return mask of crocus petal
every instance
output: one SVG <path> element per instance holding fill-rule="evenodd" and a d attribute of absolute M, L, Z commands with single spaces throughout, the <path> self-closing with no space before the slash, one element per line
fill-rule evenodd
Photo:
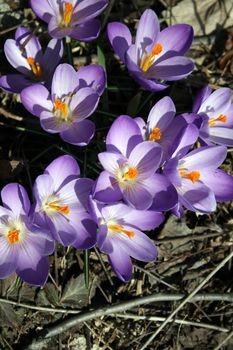
<path fill-rule="evenodd" d="M 143 58 L 141 57 L 147 52 L 151 53 L 150 52 L 156 40 L 157 36 L 159 32 L 159 27 L 160 27 L 158 18 L 154 11 L 153 11 L 149 9 L 145 11 L 144 11 L 143 15 L 142 15 L 138 24 L 138 28 L 137 29 L 135 42 L 137 54 L 139 58 Z"/>
<path fill-rule="evenodd" d="M 53 73 L 54 70 L 60 61 L 63 55 L 64 49 L 63 45 L 62 40 L 53 39 L 48 43 L 48 47 L 47 45 L 42 61 L 43 61 L 43 66 L 44 68 L 47 72 L 49 74 Z"/>
<path fill-rule="evenodd" d="M 4 90 L 8 92 L 17 93 L 19 93 L 25 88 L 32 85 L 34 83 L 30 79 L 29 77 L 21 75 L 22 74 L 8 74 L 10 75 L 1 76 L 0 81 L 0 87 Z"/>
<path fill-rule="evenodd" d="M 111 240 L 114 245 L 113 251 L 112 253 L 108 255 L 109 261 L 112 267 L 112 268 L 118 277 L 120 279 L 124 282 L 126 282 L 130 280 L 132 273 L 132 264 L 131 260 L 129 256 L 122 247 L 122 246 L 118 240 Z"/>
<path fill-rule="evenodd" d="M 159 63 L 155 62 L 148 70 L 144 75 L 143 77 L 147 79 L 158 79 L 172 81 L 179 80 L 185 77 L 190 74 L 193 70 L 194 68 L 194 64 L 189 58 L 181 56 L 174 56 L 176 57 L 171 57 L 160 62 Z"/>
<path fill-rule="evenodd" d="M 54 185 L 54 189 L 57 190 L 61 187 L 63 186 L 70 181 L 76 178 L 80 175 L 80 169 L 78 164 L 76 160 L 71 156 L 67 155 L 64 155 L 59 157 L 54 160 L 46 167 L 45 172 L 46 173 L 50 175 L 53 180 Z"/>
<path fill-rule="evenodd" d="M 75 225 L 77 232 L 77 237 L 75 241 L 71 244 L 77 249 L 88 249 L 92 247 L 96 244 L 97 236 L 97 228 L 96 224 L 88 213 L 82 213 L 76 214 L 78 213 L 73 213 L 74 218 L 78 217 L 78 220 L 75 219 Z M 72 218 L 70 215 L 69 218 L 72 224 Z"/>
<path fill-rule="evenodd" d="M 52 97 L 55 98 L 55 96 L 59 98 L 61 98 L 68 95 L 73 93 L 77 87 L 78 86 L 78 82 L 77 75 L 75 70 L 71 65 L 64 63 L 65 64 L 60 64 L 56 69 L 53 77 L 52 86 L 51 91 L 52 89 Z"/>
<path fill-rule="evenodd" d="M 138 169 L 140 179 L 144 179 L 154 174 L 155 172 L 158 168 L 160 164 L 162 155 L 162 149 L 159 144 L 155 143 L 151 141 L 145 141 L 141 143 L 135 146 L 135 147 L 132 151 L 129 157 L 129 165 L 134 168 Z"/>
<path fill-rule="evenodd" d="M 100 65 L 96 64 L 91 64 L 91 65 L 80 67 L 77 73 L 77 76 L 79 81 L 78 83 L 79 89 L 86 87 L 90 87 L 100 95 L 103 93 L 106 83 L 106 73 L 104 69 Z"/>
<path fill-rule="evenodd" d="M 40 115 L 40 123 L 42 128 L 46 131 L 50 133 L 57 133 L 61 132 L 65 130 L 69 127 L 67 123 L 60 123 L 58 119 L 56 118 L 52 112 L 42 111 Z"/>
<path fill-rule="evenodd" d="M 108 152 L 103 152 L 98 154 L 98 158 L 100 162 L 104 169 L 110 173 L 110 174 L 115 175 L 119 169 L 120 165 L 127 161 L 126 160 L 123 156 L 118 153 Z"/>
<path fill-rule="evenodd" d="M 201 181 L 213 191 L 218 202 L 231 201 L 233 200 L 233 177 L 222 170 L 218 169 L 210 171 L 202 172 L 201 177 Z"/>
<path fill-rule="evenodd" d="M 163 49 L 162 53 L 169 51 L 173 51 L 177 53 L 179 55 L 183 55 L 190 48 L 193 38 L 193 27 L 187 24 L 177 24 L 168 27 L 163 30 L 159 33 L 157 38 L 157 42 L 161 44 Z"/>
<path fill-rule="evenodd" d="M 54 183 L 52 177 L 48 174 L 42 174 L 44 175 L 39 175 L 36 179 L 33 188 L 33 192 L 36 199 L 37 200 L 40 202 L 45 198 L 48 197 L 53 194 L 54 190 L 55 190 L 54 185 Z M 58 170 L 60 171 L 64 168 L 62 168 Z"/>
<path fill-rule="evenodd" d="M 96 181 L 93 191 L 93 197 L 97 200 L 101 202 L 108 203 L 115 202 L 122 199 L 122 194 L 118 185 L 114 177 L 113 177 L 106 171 L 102 171 Z"/>
<path fill-rule="evenodd" d="M 6 239 L 7 238 L 1 237 L 0 238 L 1 253 L 0 256 L 0 279 L 3 279 L 7 277 L 12 273 L 15 271 L 16 265 L 16 257 L 15 250 L 11 249 L 9 244 Z"/>
<path fill-rule="evenodd" d="M 142 138 L 140 130 L 137 124 L 133 119 L 126 115 L 122 115 L 115 120 L 112 125 L 108 133 L 106 140 L 107 150 L 111 152 L 121 152 L 124 156 L 128 157 L 132 150 L 136 145 L 142 141 Z"/>
<path fill-rule="evenodd" d="M 125 62 L 125 54 L 128 49 L 132 43 L 132 36 L 127 26 L 122 23 L 117 22 L 113 22 L 108 24 L 107 29 L 107 34 L 110 42 L 115 52 L 119 57 L 122 61 L 124 64 Z"/>
<path fill-rule="evenodd" d="M 142 75 L 140 72 L 139 76 L 136 72 L 136 74 L 133 74 L 133 77 L 140 86 L 146 90 L 153 92 L 162 91 L 167 88 L 168 88 L 169 85 L 162 83 L 161 84 L 158 80 L 148 79 L 143 79 L 141 75 Z"/>
<path fill-rule="evenodd" d="M 35 267 L 32 263 L 35 258 L 35 256 L 34 252 L 30 251 L 31 252 L 27 252 L 21 248 L 17 264 L 17 269 L 16 271 L 20 278 L 21 278 L 26 282 L 33 285 L 37 286 L 41 286 L 45 285 L 46 282 L 48 277 L 49 269 L 49 265 L 48 258 L 46 257 L 42 257 L 40 258 Z"/>
<path fill-rule="evenodd" d="M 216 117 L 220 114 L 224 113 L 224 111 L 230 108 L 231 102 L 232 92 L 231 94 L 231 89 L 227 88 L 219 88 L 219 89 L 215 91 L 204 101 L 199 110 L 198 113 L 204 113 L 208 115 L 208 116 L 212 118 Z"/>
<path fill-rule="evenodd" d="M 32 9 L 38 17 L 48 23 L 50 19 L 54 14 L 53 9 L 50 5 L 49 1 L 47 0 L 39 0 L 41 1 L 35 0 L 30 0 Z"/>
<path fill-rule="evenodd" d="M 209 140 L 216 144 L 224 145 L 225 146 L 232 147 L 233 145 L 233 129 L 221 127 L 211 127 L 209 131 Z"/>
<path fill-rule="evenodd" d="M 80 229 L 80 226 L 79 215 L 82 216 L 83 212 L 78 215 L 76 209 L 73 213 L 73 209 L 67 216 L 57 213 L 56 214 L 46 218 L 52 235 L 55 240 L 61 244 L 61 245 L 66 246 L 70 245 L 78 239 L 78 231 L 76 230 Z"/>
<path fill-rule="evenodd" d="M 40 84 L 35 84 L 24 89 L 21 93 L 20 97 L 23 104 L 26 109 L 32 114 L 36 116 L 40 117 L 42 111 L 47 111 L 52 112 L 53 108 L 53 106 L 50 95 L 49 91 L 42 85 Z"/>
<path fill-rule="evenodd" d="M 191 147 L 197 140 L 199 135 L 199 131 L 197 127 L 193 124 L 189 124 L 185 127 L 178 133 L 176 138 L 172 146 L 171 152 L 174 158 L 178 156 L 180 159 L 182 156 L 186 154 Z M 178 129 L 177 131 L 179 131 L 179 125 L 177 125 Z M 174 120 L 174 125 L 176 122 L 176 120 Z M 172 127 L 171 130 L 172 132 Z"/>
<path fill-rule="evenodd" d="M 73 28 L 70 34 L 71 37 L 76 40 L 81 41 L 88 42 L 93 40 L 97 38 L 100 32 L 100 24 L 99 20 L 95 19 L 93 19 L 89 21 L 78 25 Z"/>
<path fill-rule="evenodd" d="M 97 240 L 98 246 L 101 251 L 102 252 L 106 254 L 110 254 L 113 252 L 113 248 L 112 241 L 107 235 L 108 230 L 106 225 L 101 225 L 99 228 L 97 236 Z"/>
<path fill-rule="evenodd" d="M 19 216 L 21 214 L 27 215 L 29 212 L 31 206 L 29 200 L 28 195 L 24 187 L 19 184 L 15 183 L 10 183 L 3 188 L 1 192 L 1 196 L 4 206 L 11 210 L 15 215 L 15 216 Z"/>
<path fill-rule="evenodd" d="M 72 18 L 72 24 L 78 24 L 89 21 L 94 18 L 98 16 L 108 5 L 108 0 L 86 0 L 84 1 L 78 1 L 76 6 L 75 7 L 74 12 Z"/>
<path fill-rule="evenodd" d="M 42 55 L 42 50 L 41 45 L 37 37 L 34 35 L 32 33 L 28 28 L 20 27 L 16 30 L 15 37 L 17 45 L 22 45 L 29 37 L 30 35 L 30 40 L 26 43 L 25 47 L 26 55 L 27 57 L 31 57 L 35 59 L 40 62 Z"/>
<path fill-rule="evenodd" d="M 134 208 L 140 210 L 145 210 L 151 207 L 153 200 L 153 198 L 150 189 L 148 189 L 139 183 L 137 183 L 132 186 L 126 188 L 122 187 L 123 198 L 125 202 Z"/>
<path fill-rule="evenodd" d="M 72 112 L 72 117 L 74 120 L 81 121 L 91 115 L 95 110 L 99 101 L 99 94 L 92 89 L 93 88 L 86 87 L 77 91 L 72 97 L 70 104 L 70 108 Z"/>
<path fill-rule="evenodd" d="M 64 141 L 74 145 L 81 146 L 87 146 L 93 137 L 95 132 L 95 125 L 92 121 L 88 120 L 81 120 L 83 121 L 73 123 L 69 129 L 62 131 L 60 135 L 61 137 Z"/>
<path fill-rule="evenodd" d="M 209 97 L 212 91 L 212 88 L 211 90 L 210 86 L 207 85 L 201 89 L 198 93 L 194 101 L 192 111 L 194 113 L 198 113 L 199 110 L 204 101 Z"/>
<path fill-rule="evenodd" d="M 171 98 L 167 96 L 165 96 L 165 97 L 158 101 L 151 110 L 148 117 L 149 130 L 152 131 L 155 127 L 159 128 L 162 132 L 167 128 L 172 121 L 175 115 L 176 111 L 176 109 L 174 104 Z"/>
<path fill-rule="evenodd" d="M 78 178 L 75 185 L 75 192 L 77 197 L 79 201 L 85 209 L 88 209 L 89 205 L 89 197 L 91 193 L 93 185 L 94 185 L 94 181 L 88 178 Z"/>
<path fill-rule="evenodd" d="M 21 73 L 26 75 L 29 76 L 31 75 L 31 70 L 29 64 L 28 64 L 26 59 L 22 54 L 15 40 L 11 39 L 7 39 L 4 45 L 4 51 L 7 59 L 11 65 L 15 68 Z"/>
<path fill-rule="evenodd" d="M 72 32 L 72 28 L 70 27 L 64 27 L 60 26 L 58 22 L 58 18 L 54 16 L 50 18 L 48 25 L 48 31 L 51 36 L 52 37 L 57 39 L 61 39 L 65 37 L 66 36 L 70 36 Z"/>
<path fill-rule="evenodd" d="M 227 154 L 227 148 L 223 146 L 214 146 L 212 147 L 206 146 L 194 150 L 187 154 L 182 160 L 181 166 L 190 170 L 204 169 L 208 169 L 209 170 L 218 168 L 221 165 L 225 159 Z"/>

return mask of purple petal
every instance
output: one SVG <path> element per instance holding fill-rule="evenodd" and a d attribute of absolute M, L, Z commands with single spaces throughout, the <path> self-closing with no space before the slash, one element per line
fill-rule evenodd
<path fill-rule="evenodd" d="M 21 214 L 27 215 L 29 213 L 31 205 L 29 200 L 28 195 L 24 187 L 19 184 L 15 183 L 10 183 L 3 188 L 1 192 L 1 196 L 4 206 L 11 210 L 17 217 Z"/>
<path fill-rule="evenodd" d="M 108 133 L 106 140 L 107 150 L 111 152 L 121 152 L 124 156 L 128 157 L 132 150 L 136 145 L 142 141 L 142 136 L 139 128 L 137 124 L 133 119 L 126 115 L 122 115 L 115 120 L 112 125 Z"/>
<path fill-rule="evenodd" d="M 98 156 L 100 162 L 104 169 L 114 176 L 116 176 L 117 171 L 119 170 L 120 164 L 124 163 L 126 160 L 123 156 L 118 153 L 106 152 L 101 152 L 103 153 L 99 153 Z"/>
<path fill-rule="evenodd" d="M 40 62 L 42 55 L 42 49 L 39 41 L 37 37 L 34 35 L 32 33 L 29 29 L 23 27 L 19 27 L 16 32 L 15 35 L 15 37 L 17 45 L 22 45 L 25 41 L 30 35 L 30 40 L 26 43 L 25 48 L 26 53 L 26 57 L 31 57 L 35 59 Z"/>
<path fill-rule="evenodd" d="M 93 137 L 95 132 L 95 125 L 92 121 L 86 120 L 81 120 L 83 121 L 73 123 L 70 128 L 66 130 L 61 132 L 60 136 L 64 141 L 77 146 L 87 146 Z"/>
<path fill-rule="evenodd" d="M 72 116 L 74 120 L 81 121 L 91 115 L 95 110 L 98 104 L 99 100 L 99 94 L 92 89 L 93 88 L 86 87 L 77 91 L 72 97 L 70 104 L 70 108 L 72 112 Z"/>
<path fill-rule="evenodd" d="M 86 87 L 90 87 L 100 95 L 103 93 L 106 83 L 106 73 L 104 69 L 100 65 L 96 64 L 91 64 L 91 65 L 80 67 L 77 73 L 77 75 L 79 82 L 79 89 Z"/>
<path fill-rule="evenodd" d="M 41 126 L 46 132 L 53 133 L 58 133 L 68 129 L 68 124 L 64 122 L 65 123 L 60 123 L 58 119 L 56 118 L 52 112 L 42 111 L 40 115 L 40 122 Z"/>
<path fill-rule="evenodd" d="M 167 129 L 167 128 L 170 124 L 175 116 L 176 110 L 175 106 L 173 102 L 170 97 L 166 96 L 165 97 L 158 101 L 151 110 L 148 117 L 149 130 L 151 133 L 155 127 L 159 128 L 162 132 Z"/>
<path fill-rule="evenodd" d="M 50 6 L 50 2 L 47 0 L 39 0 L 41 1 L 35 0 L 30 0 L 31 5 L 32 9 L 38 17 L 48 23 L 50 19 L 54 14 L 52 7 Z"/>
<path fill-rule="evenodd" d="M 58 22 L 58 18 L 55 16 L 54 16 L 50 18 L 48 25 L 48 31 L 51 36 L 52 37 L 57 39 L 61 39 L 65 37 L 66 36 L 70 36 L 73 30 L 71 27 L 64 27 L 60 26 Z"/>
<path fill-rule="evenodd" d="M 200 169 L 200 172 L 203 168 L 203 170 L 207 169 L 209 170 L 218 168 L 223 162 L 225 160 L 227 153 L 227 148 L 223 146 L 214 146 L 212 147 L 206 146 L 194 150 L 187 154 L 182 160 L 182 166 L 183 168 L 187 168 L 189 170 L 195 170 L 193 171 Z"/>
<path fill-rule="evenodd" d="M 97 240 L 98 246 L 101 251 L 102 252 L 106 254 L 110 254 L 114 251 L 113 250 L 112 240 L 107 236 L 108 230 L 106 225 L 101 225 L 99 228 L 97 236 Z"/>
<path fill-rule="evenodd" d="M 224 111 L 228 110 L 230 108 L 231 104 L 231 100 L 232 96 L 231 89 L 227 88 L 218 88 L 220 89 L 214 91 L 209 97 L 205 99 L 198 112 L 199 113 L 204 113 L 208 115 L 208 116 L 212 118 L 219 116 L 220 114 L 224 114 Z"/>
<path fill-rule="evenodd" d="M 152 194 L 151 193 L 151 189 L 139 183 L 135 183 L 134 185 L 126 188 L 122 187 L 123 197 L 124 201 L 131 206 L 136 209 L 141 210 L 145 210 L 151 207 L 153 200 Z"/>
<path fill-rule="evenodd" d="M 225 146 L 232 147 L 233 145 L 233 129 L 221 127 L 214 126 L 209 129 L 209 140 L 216 144 L 224 145 Z"/>
<path fill-rule="evenodd" d="M 125 62 L 125 54 L 129 47 L 132 43 L 132 36 L 127 26 L 122 23 L 117 22 L 113 22 L 108 24 L 107 28 L 107 32 L 108 38 L 115 52 L 119 57 L 124 64 Z"/>
<path fill-rule="evenodd" d="M 97 38 L 100 32 L 100 24 L 99 20 L 95 19 L 93 19 L 89 21 L 78 25 L 73 28 L 70 34 L 71 37 L 76 40 L 81 41 L 88 42 L 93 40 Z"/>
<path fill-rule="evenodd" d="M 46 49 L 42 60 L 43 64 L 43 66 L 47 74 L 49 75 L 53 72 L 60 61 L 63 55 L 64 49 L 62 40 L 52 39 L 49 43 Z M 47 77 L 46 80 L 48 80 Z"/>
<path fill-rule="evenodd" d="M 97 201 L 108 203 L 115 202 L 122 199 L 122 194 L 116 182 L 115 178 L 110 175 L 107 171 L 104 171 L 100 173 L 100 174 L 96 181 L 96 183 L 93 192 L 93 196 Z"/>
<path fill-rule="evenodd" d="M 24 254 L 20 254 L 19 257 L 18 262 L 18 266 L 16 272 L 19 276 L 21 278 L 26 282 L 33 285 L 37 286 L 41 286 L 45 285 L 46 282 L 48 277 L 49 269 L 49 265 L 48 258 L 46 257 L 42 257 L 40 258 L 35 267 L 32 263 L 32 260 L 33 262 L 35 256 L 34 256 L 33 252 L 28 253 L 27 255 L 26 251 Z M 21 249 L 21 253 L 25 252 Z"/>
<path fill-rule="evenodd" d="M 80 213 L 78 214 L 74 213 L 74 217 L 78 216 L 78 220 L 74 220 L 76 227 L 75 225 L 77 232 L 77 239 L 71 244 L 77 249 L 88 249 L 92 247 L 96 244 L 97 236 L 97 227 L 95 223 L 91 218 L 91 216 L 87 213 Z M 72 218 L 70 217 L 71 222 L 72 222 Z"/>
<path fill-rule="evenodd" d="M 118 277 L 120 279 L 124 282 L 126 282 L 130 280 L 132 273 L 132 264 L 131 260 L 129 256 L 122 247 L 122 246 L 116 239 L 116 241 L 111 242 L 113 243 L 114 242 L 114 246 L 113 251 L 112 253 L 108 255 L 109 261 L 112 267 L 112 268 Z"/>
<path fill-rule="evenodd" d="M 53 78 L 51 92 L 52 90 L 52 97 L 53 99 L 57 97 L 61 98 L 68 95 L 73 93 L 77 87 L 78 85 L 77 73 L 73 67 L 70 65 L 65 63 L 58 65 L 58 66 L 55 71 Z"/>
<path fill-rule="evenodd" d="M 49 91 L 42 85 L 40 84 L 35 84 L 24 89 L 21 93 L 20 97 L 23 104 L 26 109 L 32 114 L 36 116 L 40 117 L 42 111 L 47 111 L 52 112 L 53 108 L 53 106 L 50 95 Z"/>
<path fill-rule="evenodd" d="M 1 76 L 0 81 L 0 87 L 4 90 L 8 92 L 17 93 L 19 93 L 25 88 L 32 85 L 33 83 L 33 81 L 28 77 L 24 76 L 20 74 L 8 74 L 10 75 Z"/>
<path fill-rule="evenodd" d="M 28 76 L 32 76 L 31 70 L 29 64 L 28 64 L 26 59 L 22 54 L 15 40 L 11 39 L 7 39 L 4 45 L 4 51 L 7 59 L 11 65 L 19 71 L 19 72 Z"/>
<path fill-rule="evenodd" d="M 182 130 L 181 130 L 174 141 L 173 145 L 172 146 L 173 150 L 171 152 L 173 155 L 173 157 L 177 157 L 177 155 L 180 159 L 182 156 L 186 154 L 191 147 L 197 140 L 199 135 L 199 131 L 197 127 L 193 124 L 189 124 Z M 174 119 L 174 123 L 176 123 L 176 119 Z M 178 132 L 179 130 L 179 125 L 177 125 L 178 127 Z M 174 131 L 176 131 L 176 128 L 174 128 Z"/>
<path fill-rule="evenodd" d="M 36 179 L 33 188 L 33 192 L 36 199 L 38 201 L 41 203 L 43 199 L 52 195 L 55 189 L 54 184 L 54 182 L 52 178 L 49 174 L 42 174 L 44 175 L 39 175 Z"/>
<path fill-rule="evenodd" d="M 88 178 L 79 178 L 76 182 L 75 188 L 75 192 L 78 199 L 82 205 L 85 209 L 88 209 L 89 203 L 89 197 L 91 193 L 94 183 L 94 181 Z"/>
<path fill-rule="evenodd" d="M 16 257 L 15 250 L 11 248 L 8 242 L 5 237 L 0 237 L 1 254 L 0 255 L 0 279 L 3 279 L 9 276 L 9 275 L 15 271 L 16 265 Z"/>
<path fill-rule="evenodd" d="M 104 10 L 108 5 L 108 0 L 81 0 L 83 1 L 78 1 L 76 6 L 74 10 L 74 13 L 72 17 L 72 24 L 78 24 L 89 21 L 97 16 L 104 11 Z"/>
<path fill-rule="evenodd" d="M 204 101 L 209 97 L 212 92 L 212 88 L 211 90 L 210 86 L 207 85 L 199 91 L 194 101 L 192 111 L 194 113 L 198 113 L 199 110 Z"/>
<path fill-rule="evenodd" d="M 213 191 L 218 202 L 231 201 L 233 200 L 233 177 L 230 175 L 224 172 L 223 170 L 217 169 L 218 170 L 207 171 L 202 173 L 201 176 L 201 181 Z"/>

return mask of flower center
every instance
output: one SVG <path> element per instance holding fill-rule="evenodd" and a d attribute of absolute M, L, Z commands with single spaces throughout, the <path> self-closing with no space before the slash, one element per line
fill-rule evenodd
<path fill-rule="evenodd" d="M 162 134 L 160 130 L 160 128 L 154 128 L 151 133 L 150 132 L 149 139 L 151 141 L 155 141 L 153 142 L 158 141 L 161 139 Z"/>
<path fill-rule="evenodd" d="M 31 57 L 29 57 L 28 56 L 27 61 L 30 66 L 33 73 L 37 79 L 40 79 L 41 78 L 43 73 L 42 74 L 42 70 L 41 67 L 39 63 L 35 61 L 35 59 Z"/>
<path fill-rule="evenodd" d="M 16 244 L 14 243 L 18 243 L 19 239 L 19 235 L 20 231 L 16 229 L 12 229 L 8 231 L 7 237 L 8 241 L 10 244 L 11 245 Z"/>
<path fill-rule="evenodd" d="M 68 104 L 61 100 L 62 99 L 56 98 L 54 102 L 54 113 L 56 117 L 63 121 L 67 122 L 69 118 L 70 114 L 70 110 Z"/>
<path fill-rule="evenodd" d="M 108 229 L 116 233 L 123 233 L 125 234 L 130 238 L 135 236 L 135 232 L 131 231 L 125 230 L 123 226 L 119 225 L 115 224 L 117 225 L 108 225 Z"/>
<path fill-rule="evenodd" d="M 162 52 L 163 48 L 161 44 L 160 43 L 156 43 L 158 44 L 155 44 L 150 55 L 149 56 L 146 52 L 143 56 L 141 62 L 140 67 L 145 73 L 150 68 L 155 61 L 156 60 L 156 56 L 160 54 Z"/>
<path fill-rule="evenodd" d="M 64 8 L 63 14 L 62 25 L 66 26 L 66 28 L 70 24 L 74 8 L 74 7 L 71 2 L 66 2 Z"/>
<path fill-rule="evenodd" d="M 192 181 L 192 183 L 194 183 L 199 180 L 201 175 L 200 172 L 197 171 L 187 172 L 187 169 L 185 168 L 179 168 L 178 171 L 179 169 L 180 176 L 188 179 Z"/>
<path fill-rule="evenodd" d="M 67 205 L 61 206 L 58 204 L 62 201 L 59 200 L 58 200 L 48 203 L 48 207 L 53 210 L 60 213 L 67 215 L 69 214 L 70 210 L 69 206 Z"/>
<path fill-rule="evenodd" d="M 210 118 L 209 121 L 209 126 L 211 127 L 215 125 L 217 123 L 215 122 L 220 122 L 225 123 L 227 120 L 227 116 L 222 114 L 221 113 L 218 117 L 214 118 Z"/>

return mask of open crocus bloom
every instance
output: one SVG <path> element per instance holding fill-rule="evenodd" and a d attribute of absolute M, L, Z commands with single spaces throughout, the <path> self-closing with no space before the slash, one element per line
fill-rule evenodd
<path fill-rule="evenodd" d="M 128 204 L 136 209 L 143 210 L 150 208 L 155 200 L 156 204 L 154 210 L 161 211 L 169 209 L 176 204 L 177 199 L 173 187 L 162 174 L 155 174 L 160 165 L 162 154 L 162 149 L 157 143 L 150 141 L 143 141 L 140 129 L 135 121 L 128 116 L 120 116 L 115 120 L 110 129 L 106 139 L 107 147 L 107 152 L 99 153 L 99 159 L 105 170 L 100 175 L 95 185 L 94 196 L 97 200 L 108 203 L 123 199 Z"/>
<path fill-rule="evenodd" d="M 54 249 L 54 244 L 39 228 L 32 224 L 32 219 L 30 214 L 31 206 L 28 196 L 24 188 L 20 184 L 12 183 L 2 189 L 1 196 L 4 207 L 0 207 L 0 264 L 0 278 L 7 278 L 11 273 L 15 272 L 25 281 L 31 284 L 40 286 L 45 284 L 47 279 L 49 270 L 48 255 L 52 253 Z"/>
<path fill-rule="evenodd" d="M 214 92 L 208 85 L 201 90 L 195 100 L 193 108 L 193 112 L 202 117 L 203 121 L 200 130 L 200 137 L 202 141 L 209 145 L 218 144 L 233 147 L 233 111 L 232 96 L 231 89 L 227 88 L 220 88 Z"/>
<path fill-rule="evenodd" d="M 222 164 L 226 157 L 227 153 L 226 147 L 222 146 L 207 146 L 199 148 L 187 153 L 189 148 L 199 136 L 198 130 L 194 125 L 189 124 L 181 137 L 174 147 L 174 152 L 170 160 L 166 161 L 163 171 L 176 188 L 179 198 L 179 203 L 173 212 L 179 217 L 183 214 L 183 206 L 192 211 L 196 211 L 202 213 L 208 213 L 214 211 L 216 208 L 216 201 L 227 201 L 233 199 L 233 177 L 218 168 Z"/>
<path fill-rule="evenodd" d="M 102 67 L 98 65 L 93 65 L 82 67 L 77 73 L 71 65 L 65 64 L 60 64 L 56 69 L 53 77 L 51 93 L 44 86 L 37 84 L 24 89 L 21 94 L 21 100 L 26 109 L 34 115 L 39 117 L 42 128 L 51 133 L 60 133 L 61 138 L 65 141 L 74 145 L 83 146 L 88 144 L 94 135 L 95 131 L 95 125 L 92 121 L 86 120 L 95 110 L 98 104 L 100 96 L 104 89 L 106 80 L 105 73 Z"/>
<path fill-rule="evenodd" d="M 0 77 L 0 86 L 5 90 L 10 92 L 19 93 L 26 87 L 38 83 L 46 84 L 49 88 L 52 76 L 56 67 L 63 55 L 63 45 L 61 40 L 52 39 L 49 43 L 43 55 L 43 52 L 39 40 L 32 33 L 29 29 L 20 26 L 15 33 L 15 40 L 11 39 L 7 39 L 4 46 L 4 51 L 8 61 L 13 67 L 17 69 L 20 74 L 12 74 Z"/>
<path fill-rule="evenodd" d="M 36 15 L 46 22 L 48 23 L 49 34 L 53 37 L 57 38 L 61 38 L 68 36 L 80 41 L 90 41 L 94 39 L 99 35 L 100 29 L 100 22 L 95 18 L 108 6 L 108 0 L 35 0 L 31 0 L 31 6 Z"/>
<path fill-rule="evenodd" d="M 132 270 L 132 264 L 130 256 L 138 260 L 147 262 L 155 260 L 157 256 L 157 251 L 153 241 L 148 238 L 141 230 L 151 230 L 160 225 L 164 218 L 162 214 L 151 211 L 142 211 L 136 210 L 122 203 L 117 203 L 110 205 L 104 205 L 92 200 L 91 203 L 91 209 L 93 217 L 95 217 L 99 227 L 97 238 L 98 246 L 101 252 L 107 254 L 112 267 L 117 276 L 123 281 L 127 281 L 131 278 Z"/>
<path fill-rule="evenodd" d="M 35 222 L 41 227 L 43 227 L 51 232 L 52 238 L 56 240 L 64 246 L 71 245 L 79 249 L 87 249 L 93 246 L 96 242 L 96 225 L 90 216 L 87 211 L 87 203 L 92 185 L 92 180 L 78 178 L 80 173 L 79 167 L 76 161 L 70 156 L 65 155 L 56 159 L 45 169 L 45 173 L 36 179 L 34 187 L 34 194 L 36 199 L 35 218 Z"/>
<path fill-rule="evenodd" d="M 116 53 L 125 64 L 136 81 L 144 88 L 151 91 L 159 91 L 169 87 L 161 81 L 172 81 L 182 79 L 191 73 L 194 68 L 194 66 L 191 60 L 183 56 L 190 47 L 193 39 L 193 31 L 192 27 L 186 24 L 180 24 L 171 26 L 165 29 L 160 32 L 159 20 L 153 10 L 148 9 L 143 14 L 140 19 L 137 30 L 135 42 L 133 43 L 131 34 L 127 26 L 121 23 L 115 22 L 109 24 L 107 29 L 108 37 L 113 48 Z"/>

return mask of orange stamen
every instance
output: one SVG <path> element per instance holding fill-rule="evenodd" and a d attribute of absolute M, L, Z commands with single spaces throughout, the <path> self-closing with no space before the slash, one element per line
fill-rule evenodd
<path fill-rule="evenodd" d="M 12 245 L 18 242 L 19 240 L 19 230 L 13 229 L 14 230 L 10 230 L 7 235 L 8 240 L 11 245 Z"/>
<path fill-rule="evenodd" d="M 67 104 L 59 99 L 58 97 L 56 100 L 55 98 L 54 105 L 54 110 L 56 111 L 60 111 L 59 117 L 60 117 L 66 121 L 69 114 L 69 108 Z"/>
<path fill-rule="evenodd" d="M 66 2 L 68 3 L 65 3 L 65 7 L 63 15 L 63 24 L 66 26 L 68 26 L 70 23 L 72 16 L 74 7 L 70 2 Z"/>
<path fill-rule="evenodd" d="M 110 229 L 110 230 L 118 233 L 122 233 L 126 234 L 129 238 L 133 237 L 135 234 L 135 232 L 126 230 L 122 227 L 124 226 L 118 225 L 108 225 L 108 229 Z"/>
<path fill-rule="evenodd" d="M 127 180 L 131 180 L 135 179 L 138 175 L 138 170 L 134 168 L 129 168 L 127 172 L 124 174 L 124 178 Z"/>
<path fill-rule="evenodd" d="M 181 177 L 187 178 L 188 179 L 192 181 L 192 183 L 194 183 L 200 179 L 200 174 L 201 176 L 200 172 L 197 171 L 193 171 L 189 173 L 185 171 L 181 171 L 184 169 L 181 168 L 180 170 L 179 168 Z"/>
<path fill-rule="evenodd" d="M 43 73 L 42 74 L 42 70 L 40 64 L 38 62 L 37 63 L 33 57 L 29 57 L 28 56 L 27 61 L 30 66 L 33 73 L 36 77 L 36 78 L 40 79 L 41 78 Z"/>
<path fill-rule="evenodd" d="M 56 205 L 60 203 L 60 201 L 58 200 L 55 201 L 50 203 L 49 202 L 48 206 L 53 209 L 57 211 L 58 212 L 62 213 L 66 215 L 69 214 L 70 210 L 69 206 L 68 205 L 62 206 Z"/>
<path fill-rule="evenodd" d="M 227 116 L 222 114 L 221 114 L 216 118 L 211 118 L 209 121 L 209 125 L 210 127 L 215 125 L 217 123 L 215 122 L 220 122 L 225 123 L 227 120 Z"/>
<path fill-rule="evenodd" d="M 153 142 L 158 141 L 160 140 L 162 135 L 160 129 L 161 128 L 154 128 L 152 132 L 150 133 L 149 138 L 150 141 L 155 141 Z"/>
<path fill-rule="evenodd" d="M 155 44 L 150 55 L 146 54 L 143 56 L 140 67 L 145 73 L 151 66 L 155 61 L 157 55 L 158 55 L 162 52 L 163 48 L 161 44 L 160 43 L 156 43 L 158 44 Z"/>

